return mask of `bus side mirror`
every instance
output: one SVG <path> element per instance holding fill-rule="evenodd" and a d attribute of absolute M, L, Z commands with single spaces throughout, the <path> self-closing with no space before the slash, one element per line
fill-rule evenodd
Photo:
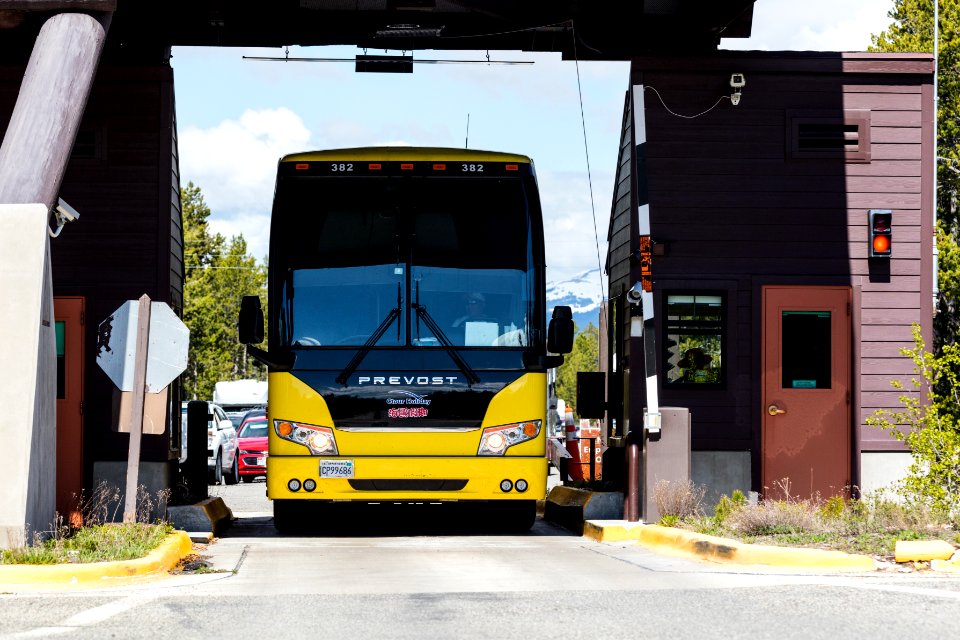
<path fill-rule="evenodd" d="M 243 296 L 241 303 L 238 325 L 239 341 L 243 344 L 257 344 L 262 342 L 264 338 L 264 319 L 259 296 Z"/>
<path fill-rule="evenodd" d="M 574 323 L 572 319 L 572 314 L 571 307 L 567 306 L 556 306 L 553 311 L 551 319 L 548 326 L 547 345 L 547 350 L 552 353 L 562 354 L 566 354 L 572 351 L 574 339 Z"/>

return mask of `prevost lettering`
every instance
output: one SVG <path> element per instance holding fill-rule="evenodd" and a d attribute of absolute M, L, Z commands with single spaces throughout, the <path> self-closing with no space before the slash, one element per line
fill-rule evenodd
<path fill-rule="evenodd" d="M 458 376 L 358 376 L 358 385 L 372 384 L 375 385 L 435 385 L 454 384 L 459 380 Z"/>

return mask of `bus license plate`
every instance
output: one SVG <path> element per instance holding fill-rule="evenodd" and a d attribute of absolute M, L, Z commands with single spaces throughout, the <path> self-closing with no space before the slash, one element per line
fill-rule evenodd
<path fill-rule="evenodd" d="M 322 460 L 320 463 L 320 478 L 354 478 L 354 460 Z"/>

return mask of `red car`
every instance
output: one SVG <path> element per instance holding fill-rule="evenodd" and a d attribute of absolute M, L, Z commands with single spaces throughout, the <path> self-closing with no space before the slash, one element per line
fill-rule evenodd
<path fill-rule="evenodd" d="M 238 434 L 238 468 L 240 477 L 243 482 L 252 482 L 257 476 L 266 476 L 266 460 L 268 445 L 268 424 L 265 410 L 260 409 L 247 412 L 243 417 Z"/>

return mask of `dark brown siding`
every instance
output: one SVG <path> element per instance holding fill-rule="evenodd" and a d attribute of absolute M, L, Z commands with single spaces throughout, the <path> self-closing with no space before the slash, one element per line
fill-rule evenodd
<path fill-rule="evenodd" d="M 96 333 L 98 324 L 125 302 L 147 294 L 155 301 L 168 302 L 178 313 L 182 307 L 182 262 L 183 244 L 179 207 L 172 68 L 163 65 L 116 67 L 101 64 L 78 134 L 77 140 L 59 195 L 81 213 L 80 221 L 67 226 L 59 237 L 51 241 L 54 294 L 86 297 L 85 341 L 86 345 L 84 416 L 87 480 L 94 460 L 119 460 L 127 458 L 127 436 L 111 431 L 113 385 L 96 363 Z M 16 99 L 24 68 L 0 68 L 0 126 L 5 128 Z M 143 460 L 166 461 L 171 456 L 167 435 L 144 437 Z"/>
<path fill-rule="evenodd" d="M 862 450 L 883 450 L 899 446 L 886 435 L 867 428 L 862 421 L 877 408 L 899 406 L 890 379 L 908 380 L 913 369 L 898 349 L 912 345 L 911 323 L 920 323 L 926 337 L 931 335 L 931 221 L 929 187 L 932 60 L 925 54 L 847 54 L 724 52 L 706 59 L 653 58 L 634 61 L 633 83 L 645 85 L 648 178 L 653 238 L 664 254 L 654 256 L 653 275 L 659 299 L 666 290 L 714 290 L 727 298 L 726 386 L 719 390 L 662 389 L 660 404 L 691 407 L 695 449 L 757 449 L 759 444 L 759 378 L 760 290 L 764 284 L 846 285 L 855 290 L 854 365 L 852 412 Z M 842 154 L 805 157 L 792 151 L 791 118 L 806 116 L 865 122 L 860 131 L 868 154 L 853 158 Z M 868 209 L 892 209 L 894 217 L 894 256 L 887 264 L 867 260 Z M 625 276 L 614 270 L 624 242 L 616 233 L 622 229 L 615 200 L 611 229 L 611 283 Z M 731 105 L 729 80 L 732 72 L 746 75 L 740 105 Z"/>
<path fill-rule="evenodd" d="M 631 196 L 634 177 L 632 173 L 633 143 L 632 126 L 633 116 L 630 106 L 629 92 L 625 101 L 621 140 L 619 147 L 619 153 L 608 237 L 608 247 L 607 270 L 609 276 L 611 292 L 625 290 L 630 287 L 631 221 Z"/>

